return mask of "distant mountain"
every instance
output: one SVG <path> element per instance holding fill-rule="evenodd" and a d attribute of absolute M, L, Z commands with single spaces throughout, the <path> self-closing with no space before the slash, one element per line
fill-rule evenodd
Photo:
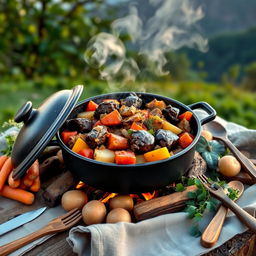
<path fill-rule="evenodd" d="M 205 16 L 200 22 L 203 31 L 206 35 L 210 35 L 217 34 L 224 32 L 231 32 L 244 30 L 252 27 L 256 26 L 256 0 L 195 0 L 203 6 L 205 14 Z"/>
<path fill-rule="evenodd" d="M 180 50 L 186 53 L 188 57 L 192 64 L 192 68 L 196 71 L 206 71 L 208 74 L 207 81 L 219 81 L 223 73 L 223 72 L 227 72 L 230 67 L 234 65 L 239 64 L 242 68 L 251 63 L 256 61 L 256 27 L 243 32 L 229 33 L 224 34 L 216 36 L 209 40 L 209 51 L 205 53 L 200 52 L 192 49 L 186 49 Z M 199 63 L 203 63 L 203 67 L 204 68 L 200 67 Z"/>
<path fill-rule="evenodd" d="M 207 36 L 215 35 L 224 32 L 231 31 L 231 32 L 244 30 L 252 27 L 256 26 L 256 0 L 194 0 L 190 2 L 202 6 L 205 14 L 205 16 L 200 22 L 200 26 L 203 34 Z M 135 4 L 140 11 L 142 20 L 146 18 L 147 19 L 152 16 L 155 10 L 150 3 L 150 0 L 107 0 L 108 3 L 111 3 L 112 7 L 115 6 L 116 10 L 116 18 L 126 16 L 130 8 L 126 8 L 131 4 Z"/>

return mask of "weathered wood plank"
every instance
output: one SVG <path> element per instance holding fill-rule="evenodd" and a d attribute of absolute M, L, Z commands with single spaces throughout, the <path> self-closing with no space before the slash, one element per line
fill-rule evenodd
<path fill-rule="evenodd" d="M 73 253 L 72 249 L 67 242 L 66 239 L 68 236 L 68 231 L 54 235 L 56 236 L 52 237 L 39 246 L 37 246 L 24 255 L 29 256 L 45 256 L 43 255 L 52 256 L 61 256 L 66 255 L 70 256 L 77 255 Z"/>

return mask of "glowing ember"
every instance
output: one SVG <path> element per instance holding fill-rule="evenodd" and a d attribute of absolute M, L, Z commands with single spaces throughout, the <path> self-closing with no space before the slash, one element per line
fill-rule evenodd
<path fill-rule="evenodd" d="M 144 200 L 149 200 L 155 197 L 157 197 L 157 194 L 159 194 L 155 191 L 151 192 L 153 193 L 142 193 L 142 196 L 146 199 Z"/>
<path fill-rule="evenodd" d="M 109 199 L 114 197 L 118 194 L 116 193 L 107 193 L 109 192 L 105 193 L 105 194 L 102 199 L 98 200 L 101 201 L 103 203 L 109 202 L 108 201 Z"/>
<path fill-rule="evenodd" d="M 85 186 L 85 183 L 81 181 L 77 184 L 76 189 L 79 189 Z"/>

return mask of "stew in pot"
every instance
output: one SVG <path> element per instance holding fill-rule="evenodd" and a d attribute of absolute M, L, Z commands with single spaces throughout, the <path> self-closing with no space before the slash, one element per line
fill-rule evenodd
<path fill-rule="evenodd" d="M 115 99 L 105 99 L 97 104 L 91 100 L 87 104 L 84 112 L 79 113 L 76 117 L 66 121 L 65 126 L 65 130 L 61 133 L 61 137 L 64 143 L 73 151 L 81 156 L 99 161 L 124 165 L 131 164 L 141 164 L 147 162 L 162 160 L 170 157 L 174 154 L 189 146 L 193 141 L 194 137 L 191 128 L 190 123 L 193 113 L 188 111 L 181 113 L 179 109 L 170 105 L 167 105 L 164 101 L 155 99 L 150 102 L 146 103 L 135 93 L 131 93 L 129 96 L 119 101 Z"/>

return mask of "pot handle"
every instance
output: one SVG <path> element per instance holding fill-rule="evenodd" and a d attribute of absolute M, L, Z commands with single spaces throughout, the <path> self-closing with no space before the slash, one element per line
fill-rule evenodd
<path fill-rule="evenodd" d="M 195 103 L 187 106 L 193 110 L 197 109 L 201 109 L 207 112 L 209 115 L 205 117 L 200 120 L 201 125 L 202 125 L 211 121 L 215 119 L 216 115 L 216 111 L 206 102 L 199 102 Z"/>

